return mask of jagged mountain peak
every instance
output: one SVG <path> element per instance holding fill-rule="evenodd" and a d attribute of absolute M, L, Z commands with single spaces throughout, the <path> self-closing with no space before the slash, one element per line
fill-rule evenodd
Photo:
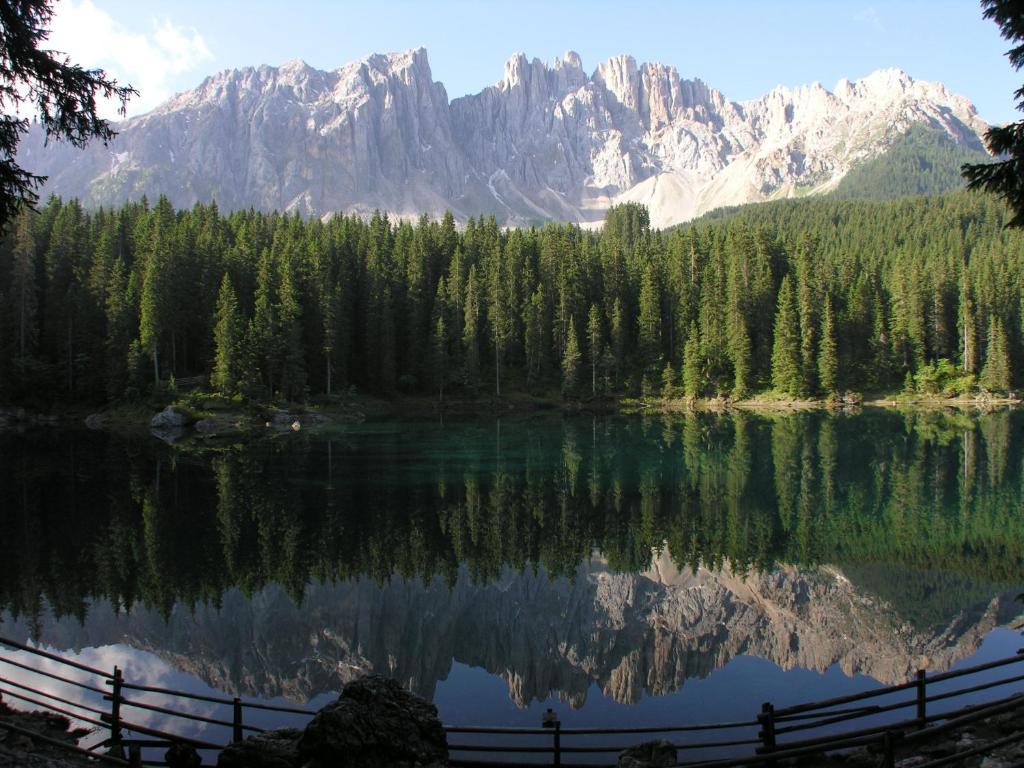
<path fill-rule="evenodd" d="M 44 147 L 41 139 L 23 142 L 21 155 L 29 169 L 51 176 L 45 191 L 82 198 L 87 204 L 117 205 L 127 199 L 166 194 L 180 207 L 213 198 L 224 208 L 287 209 L 320 216 L 339 211 L 366 213 L 377 207 L 399 217 L 437 216 L 450 209 L 461 219 L 490 212 L 509 225 L 553 219 L 598 223 L 609 205 L 626 200 L 647 203 L 656 226 L 678 223 L 715 207 L 832 189 L 855 164 L 879 155 L 912 125 L 927 125 L 965 146 L 979 149 L 986 126 L 969 101 L 939 84 L 914 79 L 900 69 L 880 70 L 854 81 L 840 80 L 831 92 L 819 83 L 792 88 L 780 86 L 758 98 L 738 103 L 698 79 L 683 79 L 672 65 L 639 62 L 627 53 L 607 58 L 588 77 L 579 54 L 571 50 L 549 64 L 520 52 L 507 59 L 501 80 L 477 93 L 450 100 L 443 85 L 433 80 L 427 50 L 417 48 L 365 56 L 326 73 L 300 60 L 219 72 L 148 114 L 123 123 L 120 136 L 107 147 L 92 144 L 84 152 Z"/>

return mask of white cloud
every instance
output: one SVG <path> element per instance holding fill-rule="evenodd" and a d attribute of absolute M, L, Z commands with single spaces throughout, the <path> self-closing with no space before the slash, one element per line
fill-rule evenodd
<path fill-rule="evenodd" d="M 202 35 L 196 30 L 175 25 L 169 18 L 153 19 L 149 32 L 130 30 L 105 11 L 95 6 L 92 0 L 63 0 L 57 5 L 47 46 L 68 54 L 74 62 L 86 67 L 101 67 L 123 84 L 132 84 L 140 93 L 128 103 L 128 115 L 149 111 L 173 94 L 175 78 L 214 58 Z M 101 107 L 103 116 L 116 119 L 116 103 L 110 102 Z"/>

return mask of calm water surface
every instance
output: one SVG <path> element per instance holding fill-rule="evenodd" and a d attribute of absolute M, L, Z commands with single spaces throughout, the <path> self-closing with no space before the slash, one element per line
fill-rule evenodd
<path fill-rule="evenodd" d="M 897 413 L 564 418 L 438 423 L 369 423 L 316 434 L 292 433 L 203 449 L 83 431 L 0 433 L 0 635 L 37 642 L 106 669 L 120 663 L 129 680 L 261 701 L 323 705 L 347 680 L 370 671 L 386 674 L 436 703 L 445 723 L 538 726 L 543 709 L 554 706 L 566 727 L 749 720 L 765 700 L 781 705 L 905 681 L 920 666 L 939 671 L 1010 654 L 1022 644 L 1012 625 L 1023 611 L 1014 598 L 1024 584 L 1024 416 L 1005 411 L 986 414 Z M 196 713 L 223 715 L 215 705 L 196 703 Z M 194 733 L 222 739 L 214 726 Z M 135 720 L 161 725 L 156 715 Z"/>

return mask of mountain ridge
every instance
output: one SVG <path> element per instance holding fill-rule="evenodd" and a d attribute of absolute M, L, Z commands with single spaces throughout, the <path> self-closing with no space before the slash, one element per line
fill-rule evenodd
<path fill-rule="evenodd" d="M 971 103 L 939 83 L 917 81 L 899 69 L 880 70 L 856 81 L 840 80 L 830 92 L 819 83 L 793 88 L 779 86 L 758 99 L 735 103 L 699 79 L 683 79 L 674 67 L 619 55 L 603 61 L 588 75 L 573 50 L 549 64 L 517 52 L 507 60 L 501 80 L 479 92 L 451 99 L 443 84 L 434 80 L 425 48 L 371 55 L 326 72 L 301 61 L 221 71 L 143 115 L 126 120 L 110 146 L 91 145 L 82 152 L 63 146 L 45 148 L 39 131 L 24 140 L 18 162 L 51 177 L 43 192 L 78 197 L 89 205 L 116 205 L 128 199 L 165 194 L 180 208 L 215 198 L 221 207 L 295 211 L 314 217 L 339 211 L 366 214 L 377 208 L 405 218 L 453 211 L 458 219 L 491 212 L 508 225 L 560 220 L 596 225 L 611 204 L 630 201 L 648 204 L 655 227 L 679 223 L 716 207 L 831 190 L 858 163 L 876 157 L 914 125 L 941 131 L 958 145 L 980 150 L 985 128 Z"/>

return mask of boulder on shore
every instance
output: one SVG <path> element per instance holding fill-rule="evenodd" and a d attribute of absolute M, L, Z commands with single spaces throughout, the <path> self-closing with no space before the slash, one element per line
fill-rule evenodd
<path fill-rule="evenodd" d="M 295 728 L 283 728 L 254 735 L 242 741 L 230 745 L 222 751 L 217 764 L 219 768 L 291 768 L 298 765 L 298 743 L 303 731 Z"/>
<path fill-rule="evenodd" d="M 393 680 L 374 675 L 356 680 L 346 685 L 338 699 L 322 708 L 304 730 L 279 729 L 250 737 L 225 749 L 218 758 L 218 768 L 382 768 L 442 768 L 449 764 L 446 735 L 434 705 L 408 692 Z"/>
<path fill-rule="evenodd" d="M 151 420 L 150 425 L 151 429 L 163 431 L 172 431 L 186 426 L 189 422 L 188 416 L 178 411 L 172 406 L 167 406 L 164 410 L 154 416 Z"/>
<path fill-rule="evenodd" d="M 629 748 L 620 753 L 618 761 L 618 768 L 664 768 L 675 765 L 677 761 L 677 749 L 672 743 L 663 740 L 645 742 Z"/>

